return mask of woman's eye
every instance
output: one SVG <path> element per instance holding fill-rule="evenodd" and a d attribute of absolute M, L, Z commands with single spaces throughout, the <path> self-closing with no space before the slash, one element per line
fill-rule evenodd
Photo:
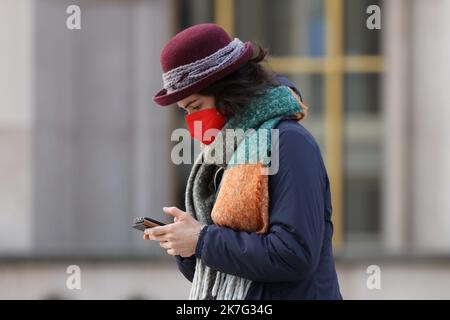
<path fill-rule="evenodd" d="M 197 107 L 192 107 L 192 109 L 198 111 L 196 110 L 200 110 L 201 106 L 195 106 Z"/>

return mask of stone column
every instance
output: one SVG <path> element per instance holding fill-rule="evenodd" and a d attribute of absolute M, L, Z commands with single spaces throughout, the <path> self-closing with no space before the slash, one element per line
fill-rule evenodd
<path fill-rule="evenodd" d="M 389 251 L 400 252 L 406 249 L 411 240 L 411 221 L 412 217 L 410 189 L 412 181 L 411 176 L 411 158 L 409 154 L 411 147 L 411 128 L 412 122 L 411 118 L 410 105 L 411 100 L 410 96 L 411 86 L 410 80 L 411 66 L 411 41 L 412 37 L 410 26 L 410 1 L 406 0 L 385 1 L 382 13 L 383 47 L 383 53 L 385 64 L 385 73 L 383 79 L 383 109 L 384 135 L 383 140 L 384 152 L 383 189 L 382 229 L 384 244 Z"/>
<path fill-rule="evenodd" d="M 1 2 L 0 19 L 0 157 L 0 254 L 4 255 L 28 253 L 31 249 L 32 235 L 32 221 L 31 172 L 32 156 L 31 149 L 33 117 L 32 102 L 32 1 L 22 0 L 6 0 Z"/>
<path fill-rule="evenodd" d="M 411 104 L 407 111 L 412 112 L 413 129 L 411 133 L 414 147 L 412 155 L 413 167 L 409 173 L 412 178 L 413 193 L 411 201 L 414 214 L 413 227 L 415 247 L 419 250 L 450 252 L 450 2 L 443 0 L 415 1 L 411 3 L 413 20 L 411 32 L 414 40 L 412 48 L 412 59 L 410 67 L 412 71 Z"/>
<path fill-rule="evenodd" d="M 144 246 L 141 235 L 131 228 L 132 217 L 147 215 L 162 217 L 161 207 L 171 203 L 174 182 L 171 178 L 169 145 L 170 111 L 155 108 L 151 96 L 162 84 L 159 63 L 159 53 L 170 32 L 170 2 L 162 0 L 150 1 L 78 1 L 81 11 L 81 30 L 67 30 L 65 23 L 67 18 L 66 9 L 74 1 L 61 1 L 41 0 L 35 11 L 35 99 L 34 168 L 35 221 L 33 225 L 36 253 L 61 254 L 124 255 L 139 251 L 139 246 Z M 162 253 L 160 249 L 146 243 L 145 254 Z"/>

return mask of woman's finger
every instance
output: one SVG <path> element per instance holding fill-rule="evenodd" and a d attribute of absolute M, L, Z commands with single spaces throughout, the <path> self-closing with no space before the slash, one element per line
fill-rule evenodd
<path fill-rule="evenodd" d="M 161 241 L 160 244 L 161 247 L 167 249 L 171 249 L 171 243 L 167 241 Z"/>
<path fill-rule="evenodd" d="M 163 207 L 163 211 L 167 214 L 180 219 L 184 217 L 186 214 L 185 212 L 176 207 Z"/>
<path fill-rule="evenodd" d="M 147 229 L 144 231 L 146 238 L 144 239 L 148 240 L 163 241 L 167 241 L 169 235 L 166 233 L 159 234 L 155 234 L 152 229 Z"/>
<path fill-rule="evenodd" d="M 154 236 L 154 235 L 149 236 L 149 240 L 159 241 L 162 242 L 170 240 L 168 239 L 168 235 L 167 234 L 163 234 L 163 235 Z"/>
<path fill-rule="evenodd" d="M 169 225 L 155 227 L 148 229 L 146 229 L 146 233 L 153 236 L 160 236 L 168 233 L 172 227 L 171 228 L 171 224 L 167 224 Z"/>
<path fill-rule="evenodd" d="M 168 254 L 173 256 L 177 255 L 174 249 L 168 249 L 167 252 Z"/>

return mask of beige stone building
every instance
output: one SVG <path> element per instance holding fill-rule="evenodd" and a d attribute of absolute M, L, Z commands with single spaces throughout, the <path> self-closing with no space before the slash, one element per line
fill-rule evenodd
<path fill-rule="evenodd" d="M 174 261 L 155 244 L 142 241 L 140 234 L 130 228 L 133 217 L 144 215 L 162 216 L 161 206 L 174 204 L 184 208 L 182 196 L 189 166 L 176 166 L 170 162 L 171 130 L 184 125 L 176 108 L 157 108 L 150 98 L 162 83 L 158 54 L 165 41 L 182 28 L 200 22 L 216 22 L 241 39 L 259 41 L 271 51 L 271 68 L 289 77 L 296 83 L 310 107 L 310 116 L 304 123 L 320 143 L 332 184 L 335 231 L 335 252 L 342 293 L 348 299 L 450 299 L 450 0 L 126 0 L 0 0 L 0 299 L 39 299 L 43 298 L 94 299 L 110 298 L 181 299 L 188 297 L 189 284 L 177 270 Z M 67 290 L 67 267 L 75 264 L 81 268 L 81 290 Z M 81 10 L 81 29 L 67 29 L 68 5 L 77 5 Z M 372 5 L 380 7 L 381 29 L 368 29 L 366 22 L 373 12 L 366 9 Z M 379 267 L 381 288 L 373 288 L 369 265 Z"/>

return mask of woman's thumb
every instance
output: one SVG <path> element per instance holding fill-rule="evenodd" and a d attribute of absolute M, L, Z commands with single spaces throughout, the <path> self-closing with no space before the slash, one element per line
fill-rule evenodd
<path fill-rule="evenodd" d="M 174 217 L 177 221 L 184 216 L 185 212 L 181 210 L 176 207 L 163 207 L 163 211 L 167 214 L 168 214 Z"/>

